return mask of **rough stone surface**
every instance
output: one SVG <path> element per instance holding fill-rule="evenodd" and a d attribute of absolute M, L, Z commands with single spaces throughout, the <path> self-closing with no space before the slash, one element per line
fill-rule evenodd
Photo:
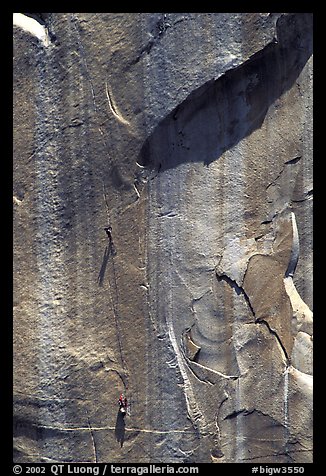
<path fill-rule="evenodd" d="M 14 33 L 14 428 L 15 462 L 58 462 L 301 463 L 312 462 L 312 17 L 309 13 L 43 13 L 31 14 L 46 30 L 47 44 L 16 25 Z M 123 390 L 131 403 L 130 415 L 120 418 L 116 399 Z"/>

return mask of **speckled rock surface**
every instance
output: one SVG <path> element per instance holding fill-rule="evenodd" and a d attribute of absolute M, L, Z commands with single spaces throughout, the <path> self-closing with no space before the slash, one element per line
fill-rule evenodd
<path fill-rule="evenodd" d="M 152 462 L 173 463 L 210 462 L 305 463 L 312 459 L 312 14 L 250 13 L 57 13 L 33 15 L 45 27 L 48 43 L 14 25 L 14 433 L 15 462 Z M 116 400 L 123 391 L 130 401 L 130 414 L 120 418 Z"/>

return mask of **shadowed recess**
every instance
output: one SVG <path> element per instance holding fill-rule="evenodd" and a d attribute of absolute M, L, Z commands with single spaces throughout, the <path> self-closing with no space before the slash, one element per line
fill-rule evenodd
<path fill-rule="evenodd" d="M 162 120 L 145 142 L 137 159 L 140 165 L 159 171 L 166 170 L 187 162 L 202 162 L 207 165 L 216 160 L 227 150 L 231 148 L 262 125 L 268 109 L 281 95 L 292 87 L 312 53 L 312 13 L 299 13 L 281 16 L 276 24 L 277 38 L 238 67 L 228 71 L 216 80 L 212 79 L 194 91 L 166 117 Z"/>

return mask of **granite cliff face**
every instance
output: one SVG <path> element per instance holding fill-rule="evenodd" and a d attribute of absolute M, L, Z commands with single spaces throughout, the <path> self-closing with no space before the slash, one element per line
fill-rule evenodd
<path fill-rule="evenodd" d="M 45 13 L 32 15 L 44 29 L 41 40 L 19 26 L 14 26 L 14 422 L 15 462 L 258 462 L 299 463 L 312 462 L 312 18 L 310 13 L 166 13 Z M 118 415 L 117 398 L 124 391 L 131 403 L 130 414 L 123 419 Z M 103 229 L 112 226 L 110 237 Z"/>

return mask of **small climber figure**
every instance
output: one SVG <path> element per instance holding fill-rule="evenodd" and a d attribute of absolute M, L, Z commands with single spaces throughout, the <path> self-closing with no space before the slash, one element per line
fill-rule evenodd
<path fill-rule="evenodd" d="M 128 401 L 127 403 L 127 399 L 122 393 L 119 398 L 118 402 L 119 406 L 119 411 L 124 414 L 126 413 L 127 409 Z"/>
<path fill-rule="evenodd" d="M 118 401 L 120 407 L 124 405 L 124 397 L 123 393 L 121 393 Z"/>
<path fill-rule="evenodd" d="M 108 227 L 104 227 L 104 231 L 105 230 L 110 242 L 112 242 L 112 227 L 110 226 L 106 226 Z"/>
<path fill-rule="evenodd" d="M 113 242 L 112 233 L 112 228 L 109 224 L 109 226 L 104 227 L 104 229 L 108 237 L 108 248 L 111 255 L 116 255 L 116 252 L 115 247 Z"/>

